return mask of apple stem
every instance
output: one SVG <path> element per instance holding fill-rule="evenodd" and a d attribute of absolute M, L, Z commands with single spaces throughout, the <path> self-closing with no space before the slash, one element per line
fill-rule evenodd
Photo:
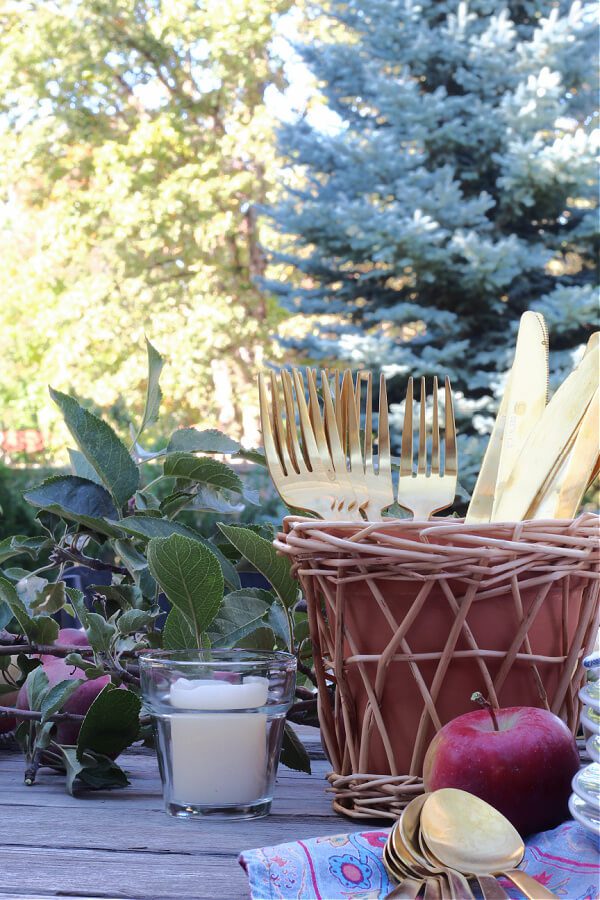
<path fill-rule="evenodd" d="M 499 731 L 498 723 L 495 710 L 491 703 L 479 692 L 474 692 L 471 697 L 471 701 L 477 703 L 488 711 L 492 719 L 493 727 L 496 732 Z"/>

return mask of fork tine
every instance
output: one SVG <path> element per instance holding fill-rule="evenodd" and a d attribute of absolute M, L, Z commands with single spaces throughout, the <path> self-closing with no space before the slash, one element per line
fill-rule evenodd
<path fill-rule="evenodd" d="M 346 420 L 346 431 L 348 439 L 348 448 L 350 463 L 350 470 L 354 473 L 360 472 L 364 474 L 364 467 L 360 442 L 360 433 L 356 413 L 356 398 L 352 374 L 350 370 L 345 370 L 342 383 L 341 399 L 344 405 L 344 416 Z"/>
<path fill-rule="evenodd" d="M 372 373 L 369 371 L 364 373 L 366 384 L 365 417 L 364 453 L 365 471 L 374 472 L 373 459 L 373 434 L 372 411 Z M 380 406 L 382 394 L 380 389 Z M 378 441 L 379 447 L 382 445 Z M 384 383 L 384 392 L 385 390 L 385 381 Z M 360 416 L 358 418 L 360 424 Z"/>
<path fill-rule="evenodd" d="M 421 377 L 420 384 L 420 410 L 419 433 L 418 462 L 417 473 L 420 474 L 426 473 L 427 463 L 426 440 L 426 390 L 425 377 Z"/>
<path fill-rule="evenodd" d="M 271 387 L 273 418 L 275 429 L 276 442 L 279 449 L 279 455 L 285 470 L 287 474 L 291 474 L 295 470 L 288 450 L 286 428 L 284 426 L 276 373 L 271 372 Z"/>
<path fill-rule="evenodd" d="M 438 378 L 434 375 L 433 384 L 433 411 L 432 434 L 431 472 L 431 474 L 440 474 L 439 432 L 438 399 Z"/>
<path fill-rule="evenodd" d="M 381 372 L 380 379 L 379 404 L 378 425 L 378 475 L 384 474 L 391 478 L 391 454 L 389 424 L 387 392 L 385 375 Z"/>
<path fill-rule="evenodd" d="M 316 371 L 307 367 L 306 372 L 309 394 L 309 412 L 313 430 L 318 443 L 319 439 L 318 430 L 321 419 L 321 412 L 319 404 L 318 395 L 316 388 L 316 381 L 317 375 Z M 314 385 L 314 392 L 311 390 Z"/>
<path fill-rule="evenodd" d="M 299 370 L 294 368 L 293 373 L 302 439 L 305 452 L 305 458 L 308 468 L 312 471 L 316 462 L 319 457 L 319 453 L 311 421 L 308 407 L 306 401 L 304 382 L 301 374 Z"/>
<path fill-rule="evenodd" d="M 309 390 L 309 410 L 312 427 L 317 446 L 317 451 L 318 457 L 327 470 L 327 475 L 330 480 L 335 481 L 335 466 L 332 460 L 320 408 L 316 384 L 316 377 L 313 370 L 307 369 L 307 379 Z M 329 399 L 331 404 L 331 397 L 329 393 Z"/>
<path fill-rule="evenodd" d="M 286 414 L 286 425 L 288 446 L 295 468 L 298 473 L 306 473 L 307 469 L 305 457 L 299 443 L 296 422 L 296 413 L 294 403 L 292 387 L 292 382 L 290 374 L 287 370 L 283 370 L 281 374 Z"/>
<path fill-rule="evenodd" d="M 413 378 L 410 377 L 408 383 L 405 402 L 405 409 L 402 436 L 400 466 L 400 476 L 412 475 L 413 467 Z"/>
<path fill-rule="evenodd" d="M 346 414 L 342 397 L 343 395 L 343 383 L 338 369 L 333 370 L 335 406 L 335 415 L 340 441 L 345 450 L 346 434 Z M 328 383 L 329 381 L 329 372 L 327 372 Z"/>
<path fill-rule="evenodd" d="M 275 441 L 272 428 L 268 396 L 264 377 L 263 373 L 259 373 L 258 380 L 260 410 L 263 441 L 267 463 L 275 481 L 285 478 L 286 474 L 282 466 L 278 450 Z"/>
<path fill-rule="evenodd" d="M 456 437 L 455 421 L 453 403 L 453 399 L 450 380 L 446 375 L 445 382 L 445 452 L 444 475 L 457 475 L 458 467 L 457 463 L 458 459 Z"/>
<path fill-rule="evenodd" d="M 328 445 L 334 470 L 338 472 L 346 471 L 346 458 L 340 441 L 329 382 L 327 380 L 325 372 L 321 371 L 321 382 L 324 406 L 324 413 L 325 431 Z"/>

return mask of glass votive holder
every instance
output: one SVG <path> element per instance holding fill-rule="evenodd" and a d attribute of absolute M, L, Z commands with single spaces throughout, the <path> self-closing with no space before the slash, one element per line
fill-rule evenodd
<path fill-rule="evenodd" d="M 169 814 L 185 818 L 206 817 L 247 818 L 267 815 L 270 810 L 286 715 L 295 695 L 296 659 L 289 653 L 242 650 L 187 650 L 183 651 L 149 651 L 139 657 L 142 690 L 145 703 L 154 720 L 159 765 L 166 809 Z"/>

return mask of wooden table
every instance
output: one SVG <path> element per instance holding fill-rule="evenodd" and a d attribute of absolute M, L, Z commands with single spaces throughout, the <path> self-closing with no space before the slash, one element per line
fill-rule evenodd
<path fill-rule="evenodd" d="M 156 759 L 150 751 L 134 750 L 121 756 L 120 763 L 130 776 L 131 786 L 122 790 L 83 793 L 74 799 L 65 792 L 63 778 L 41 769 L 36 786 L 23 786 L 24 759 L 17 753 L 0 752 L 0 898 L 39 900 L 57 897 L 132 900 L 236 900 L 249 897 L 246 877 L 235 858 L 241 850 L 325 834 L 364 830 L 365 826 L 333 814 L 324 776 L 330 767 L 320 747 L 318 731 L 306 728 L 300 730 L 313 760 L 311 776 L 280 767 L 271 816 L 259 820 L 223 822 L 174 820 L 164 813 Z"/>

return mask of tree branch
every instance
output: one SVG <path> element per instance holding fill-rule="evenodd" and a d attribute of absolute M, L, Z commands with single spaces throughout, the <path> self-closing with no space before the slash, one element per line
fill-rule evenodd
<path fill-rule="evenodd" d="M 50 561 L 58 563 L 66 561 L 71 561 L 97 571 L 110 571 L 119 574 L 129 574 L 126 568 L 118 566 L 95 559 L 73 550 L 57 546 L 50 555 Z"/>
<path fill-rule="evenodd" d="M 41 721 L 42 717 L 42 713 L 38 711 L 24 710 L 11 707 L 0 706 L 0 718 L 15 718 L 30 721 Z M 83 721 L 84 715 L 69 713 L 56 713 L 47 719 L 47 721 L 55 722 L 72 721 Z"/>
<path fill-rule="evenodd" d="M 21 653 L 37 655 L 53 655 L 59 657 L 63 657 L 73 652 L 78 653 L 83 656 L 92 656 L 93 652 L 91 648 L 83 647 L 79 645 L 66 645 L 62 644 L 44 645 L 40 645 L 32 643 L 13 643 L 0 645 L 0 656 L 15 655 Z"/>

